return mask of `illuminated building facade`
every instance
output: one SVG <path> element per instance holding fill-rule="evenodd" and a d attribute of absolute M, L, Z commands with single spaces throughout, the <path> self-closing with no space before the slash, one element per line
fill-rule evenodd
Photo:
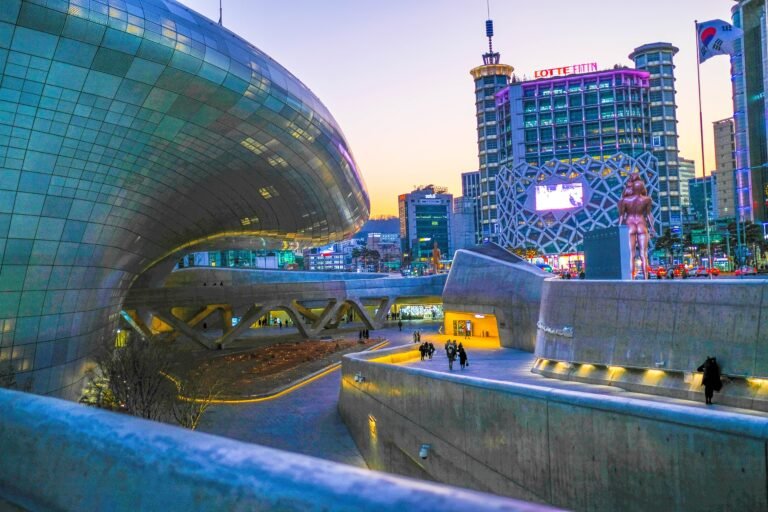
<path fill-rule="evenodd" d="M 539 167 L 552 159 L 567 162 L 577 161 L 586 155 L 602 159 L 620 152 L 632 156 L 637 156 L 650 149 L 649 76 L 647 72 L 624 68 L 514 83 L 497 94 L 496 101 L 499 123 L 500 160 L 503 166 L 511 167 L 523 162 Z"/>
<path fill-rule="evenodd" d="M 656 221 L 656 231 L 660 233 L 658 194 L 658 178 L 655 159 L 649 151 L 634 157 L 621 153 L 608 157 L 584 157 L 570 163 L 552 160 L 538 167 L 523 161 L 513 167 L 504 167 L 499 175 L 498 189 L 502 247 L 515 248 L 534 248 L 546 255 L 556 255 L 580 252 L 584 233 L 597 229 L 615 226 L 618 222 L 618 205 L 629 173 L 636 172 L 640 174 L 654 205 L 653 214 Z"/>
<path fill-rule="evenodd" d="M 765 0 L 740 0 L 732 9 L 733 25 L 743 30 L 743 37 L 735 42 L 735 53 L 731 59 L 731 67 L 733 91 L 735 158 L 736 162 L 735 181 L 735 191 L 739 220 L 750 220 L 763 223 L 768 221 L 768 126 L 766 122 L 766 108 L 765 93 L 768 86 L 768 28 L 766 20 L 768 15 L 768 7 Z"/>
<path fill-rule="evenodd" d="M 453 196 L 442 189 L 429 185 L 399 196 L 400 232 L 403 260 L 405 264 L 426 263 L 430 261 L 434 245 L 436 242 L 443 258 L 450 258 L 451 215 L 452 211 Z"/>
<path fill-rule="evenodd" d="M 267 55 L 219 25 L 172 0 L 116 0 L 62 2 L 5 1 L 0 4 L 0 222 L 3 252 L 0 273 L 0 366 L 13 368 L 18 385 L 34 392 L 76 398 L 92 355 L 100 344 L 113 343 L 122 303 L 131 287 L 148 287 L 162 279 L 185 253 L 228 249 L 285 249 L 319 245 L 350 237 L 367 220 L 370 201 L 350 150 L 337 123 L 315 95 L 295 77 Z"/>
<path fill-rule="evenodd" d="M 583 233 L 589 230 L 609 226 L 617 222 L 616 207 L 627 175 L 634 170 L 642 174 L 653 198 L 658 193 L 656 161 L 651 155 L 649 88 L 649 74 L 645 71 L 623 68 L 569 75 L 571 69 L 595 69 L 596 65 L 583 64 L 545 70 L 547 78 L 511 84 L 496 95 L 502 168 L 498 184 L 500 244 L 513 248 L 532 248 L 549 255 L 579 252 Z M 551 204 L 543 204 L 547 187 L 551 188 Z M 546 187 L 539 190 L 538 203 L 536 192 L 538 186 Z"/>

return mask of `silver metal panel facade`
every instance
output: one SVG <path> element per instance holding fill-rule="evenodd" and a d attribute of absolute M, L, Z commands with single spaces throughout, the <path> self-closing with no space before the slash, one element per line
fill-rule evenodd
<path fill-rule="evenodd" d="M 252 247 L 284 247 L 326 243 L 351 236 L 369 216 L 369 197 L 344 137 L 332 116 L 306 86 L 268 56 L 220 26 L 172 0 L 3 0 L 0 4 L 0 320 L 0 364 L 13 364 L 20 384 L 30 384 L 33 392 L 73 397 L 80 391 L 84 368 L 97 341 L 111 339 L 122 300 L 134 279 L 154 264 L 196 247 L 243 244 Z"/>

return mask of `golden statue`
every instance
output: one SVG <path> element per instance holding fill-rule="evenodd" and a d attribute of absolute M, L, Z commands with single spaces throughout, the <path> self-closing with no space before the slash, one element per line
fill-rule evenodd
<path fill-rule="evenodd" d="M 433 245 L 432 254 L 432 258 L 431 258 L 435 273 L 437 274 L 441 267 L 440 260 L 441 262 L 441 252 L 438 246 L 437 240 Z"/>
<path fill-rule="evenodd" d="M 621 199 L 618 204 L 619 216 L 619 225 L 626 224 L 629 230 L 630 260 L 630 274 L 633 280 L 635 276 L 635 265 L 636 249 L 639 249 L 644 279 L 648 279 L 648 247 L 651 236 L 655 236 L 654 221 L 652 214 L 652 203 L 639 173 L 631 173 L 628 179 Z"/>

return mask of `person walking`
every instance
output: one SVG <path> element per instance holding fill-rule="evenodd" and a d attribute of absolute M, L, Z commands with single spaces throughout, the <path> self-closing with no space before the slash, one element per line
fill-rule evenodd
<path fill-rule="evenodd" d="M 453 343 L 449 343 L 446 350 L 446 354 L 448 359 L 449 366 L 449 370 L 453 370 L 453 364 L 456 358 L 456 347 Z"/>
<path fill-rule="evenodd" d="M 426 353 L 426 348 L 425 344 L 420 344 L 419 347 L 420 357 L 421 361 L 424 361 Z"/>
<path fill-rule="evenodd" d="M 460 364 L 460 368 L 463 370 L 468 364 L 468 358 L 465 350 L 463 346 L 460 344 L 458 350 L 458 355 Z"/>
<path fill-rule="evenodd" d="M 722 388 L 720 369 L 715 357 L 710 357 L 708 356 L 703 364 L 698 367 L 697 371 L 703 372 L 702 384 L 705 388 L 705 403 L 711 405 L 714 391 L 720 391 Z"/>
<path fill-rule="evenodd" d="M 435 348 L 432 342 L 428 342 L 428 346 L 427 344 L 428 350 L 428 356 L 430 360 L 431 360 L 435 351 Z"/>
<path fill-rule="evenodd" d="M 401 320 L 398 320 L 398 325 L 397 323 L 399 331 L 402 331 L 402 328 L 403 324 Z"/>

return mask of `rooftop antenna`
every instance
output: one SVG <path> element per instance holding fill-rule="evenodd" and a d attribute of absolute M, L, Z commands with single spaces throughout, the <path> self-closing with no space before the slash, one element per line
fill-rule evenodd
<path fill-rule="evenodd" d="M 483 60 L 485 65 L 492 64 L 498 64 L 500 60 L 500 56 L 499 53 L 493 51 L 492 44 L 492 38 L 494 34 L 493 22 L 490 18 L 490 0 L 487 0 L 487 7 L 488 19 L 485 21 L 486 35 L 488 37 L 489 45 L 489 52 L 483 55 Z"/>
<path fill-rule="evenodd" d="M 222 4 L 222 0 L 219 0 L 220 8 L 220 12 L 219 25 L 223 26 L 223 15 Z"/>

